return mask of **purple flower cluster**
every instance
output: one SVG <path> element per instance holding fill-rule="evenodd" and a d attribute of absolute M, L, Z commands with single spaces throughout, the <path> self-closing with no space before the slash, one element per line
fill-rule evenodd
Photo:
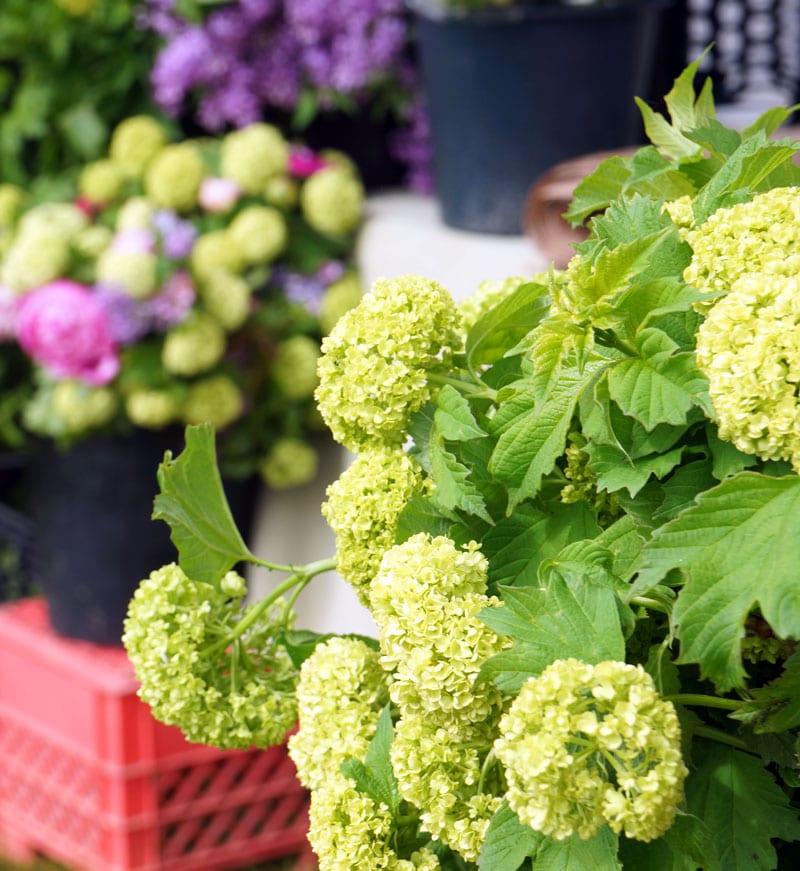
<path fill-rule="evenodd" d="M 140 26 L 156 31 L 165 41 L 151 73 L 155 102 L 171 115 L 178 117 L 191 105 L 196 105 L 196 122 L 204 129 L 215 133 L 230 126 L 239 128 L 263 119 L 265 109 L 293 111 L 304 96 L 312 95 L 320 109 L 333 110 L 342 94 L 362 106 L 381 93 L 400 93 L 397 110 L 402 123 L 410 124 L 409 135 L 416 145 L 401 140 L 396 158 L 409 165 L 412 184 L 424 176 L 430 149 L 423 143 L 426 127 L 418 123 L 422 107 L 412 88 L 416 88 L 415 77 L 410 75 L 406 52 L 408 35 L 403 0 L 235 0 L 216 6 L 200 24 L 184 19 L 175 8 L 175 0 L 149 0 L 139 18 Z"/>

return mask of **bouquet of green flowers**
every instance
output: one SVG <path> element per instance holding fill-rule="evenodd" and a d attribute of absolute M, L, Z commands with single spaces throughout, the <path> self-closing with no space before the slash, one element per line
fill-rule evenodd
<path fill-rule="evenodd" d="M 289 144 L 274 126 L 254 124 L 216 139 L 170 142 L 165 127 L 147 115 L 125 119 L 113 132 L 107 156 L 83 166 L 73 201 L 28 204 L 22 188 L 0 186 L 0 295 L 3 313 L 2 337 L 10 354 L 23 351 L 31 365 L 30 389 L 21 405 L 21 427 L 26 433 L 67 443 L 88 435 L 209 422 L 220 431 L 221 462 L 231 477 L 245 477 L 259 470 L 270 486 L 289 486 L 313 478 L 317 455 L 305 436 L 323 428 L 313 403 L 320 340 L 339 316 L 361 298 L 360 284 L 352 263 L 354 236 L 361 219 L 363 189 L 357 174 L 345 158 Z"/>
<path fill-rule="evenodd" d="M 153 714 L 198 740 L 232 747 L 280 742 L 299 719 L 288 749 L 311 796 L 309 837 L 324 871 L 331 869 L 649 869 L 771 869 L 796 867 L 799 799 L 800 541 L 793 518 L 800 507 L 800 171 L 793 161 L 800 144 L 770 137 L 791 111 L 773 108 L 741 134 L 717 123 L 709 86 L 694 94 L 695 63 L 678 78 L 667 99 L 670 120 L 641 105 L 652 144 L 630 158 L 612 157 L 581 184 L 569 213 L 575 223 L 590 218 L 591 233 L 565 271 L 486 285 L 460 308 L 436 282 L 413 276 L 378 282 L 323 341 L 316 401 L 335 438 L 358 456 L 329 490 L 322 509 L 337 537 L 336 559 L 302 566 L 279 566 L 249 554 L 230 519 L 213 462 L 213 435 L 208 428 L 189 428 L 185 452 L 161 465 L 155 515 L 169 522 L 181 559 L 143 581 L 130 606 L 124 641 Z M 317 635 L 292 628 L 293 601 L 300 589 L 334 564 L 373 613 L 380 638 Z M 270 596 L 244 606 L 245 582 L 232 568 L 240 559 L 288 574 Z"/>

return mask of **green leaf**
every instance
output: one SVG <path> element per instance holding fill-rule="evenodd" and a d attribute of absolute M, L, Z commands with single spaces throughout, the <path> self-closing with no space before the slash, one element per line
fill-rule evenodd
<path fill-rule="evenodd" d="M 594 539 L 613 554 L 612 571 L 623 580 L 628 581 L 638 567 L 641 559 L 645 538 L 640 527 L 636 523 L 631 515 L 625 514 Z"/>
<path fill-rule="evenodd" d="M 682 465 L 677 468 L 674 474 L 663 484 L 664 494 L 664 500 L 659 508 L 653 513 L 653 517 L 659 524 L 671 519 L 687 508 L 694 504 L 697 495 L 715 486 L 717 482 L 712 474 L 709 460 L 704 459 Z"/>
<path fill-rule="evenodd" d="M 385 804 L 392 814 L 396 813 L 401 802 L 398 786 L 391 763 L 390 750 L 394 735 L 390 707 L 387 703 L 382 711 L 377 724 L 376 732 L 370 743 L 363 761 L 352 758 L 345 761 L 341 767 L 342 774 L 354 781 L 358 790 L 368 795 L 377 802 Z"/>
<path fill-rule="evenodd" d="M 536 402 L 543 402 L 548 399 L 553 388 L 558 382 L 563 364 L 570 354 L 576 353 L 586 341 L 586 332 L 568 319 L 547 318 L 533 332 L 530 338 L 530 354 L 534 364 L 532 379 L 533 392 Z"/>
<path fill-rule="evenodd" d="M 614 591 L 591 583 L 570 584 L 561 577 L 553 576 L 546 589 L 538 587 L 502 589 L 505 608 L 490 608 L 481 612 L 481 619 L 497 633 L 512 637 L 517 643 L 514 647 L 489 658 L 481 669 L 481 677 L 493 679 L 502 690 L 516 692 L 528 677 L 538 674 L 554 660 L 574 657 L 590 663 L 624 659 L 625 647 Z"/>
<path fill-rule="evenodd" d="M 624 869 L 653 871 L 718 871 L 720 867 L 718 855 L 710 831 L 703 821 L 690 814 L 678 813 L 672 825 L 662 837 L 649 843 L 623 838 L 620 842 L 620 856 Z"/>
<path fill-rule="evenodd" d="M 492 818 L 489 825 L 477 864 L 479 871 L 516 871 L 526 858 L 535 854 L 544 837 L 530 827 L 521 823 L 516 813 L 509 808 L 505 800 Z"/>
<path fill-rule="evenodd" d="M 737 711 L 731 714 L 732 718 L 748 723 L 757 733 L 770 732 L 783 732 L 800 726 L 800 650 L 785 661 L 783 673 L 776 679 L 765 686 L 751 690 L 751 698 Z"/>
<path fill-rule="evenodd" d="M 557 383 L 547 401 L 534 409 L 532 398 L 518 397 L 512 408 L 513 416 L 502 421 L 497 442 L 489 463 L 489 469 L 501 483 L 505 484 L 509 493 L 509 514 L 524 499 L 535 496 L 539 490 L 543 476 L 552 471 L 559 456 L 563 454 L 574 411 L 581 393 L 595 375 L 607 365 L 607 361 L 593 359 L 581 370 L 573 366 L 562 370 Z"/>
<path fill-rule="evenodd" d="M 443 512 L 430 498 L 421 494 L 414 494 L 404 507 L 398 518 L 396 538 L 396 543 L 401 543 L 419 532 L 427 532 L 432 536 L 447 535 L 453 517 L 450 512 Z"/>
<path fill-rule="evenodd" d="M 627 195 L 638 193 L 658 202 L 676 199 L 684 195 L 693 196 L 696 192 L 695 185 L 687 176 L 675 168 L 675 163 L 667 159 L 652 146 L 646 146 L 638 150 L 630 160 L 631 175 L 625 183 L 623 193 Z"/>
<path fill-rule="evenodd" d="M 445 385 L 441 390 L 437 398 L 437 406 L 434 417 L 435 427 L 444 439 L 452 441 L 467 441 L 472 439 L 485 437 L 486 433 L 480 428 L 475 419 L 467 399 L 450 385 Z"/>
<path fill-rule="evenodd" d="M 709 82 L 706 82 L 700 95 L 696 97 L 694 86 L 694 80 L 703 61 L 709 50 L 707 47 L 696 59 L 685 67 L 674 81 L 673 86 L 665 97 L 665 104 L 674 125 L 680 130 L 689 130 L 705 125 L 716 116 L 710 92 Z"/>
<path fill-rule="evenodd" d="M 178 551 L 180 565 L 187 576 L 195 580 L 217 585 L 226 572 L 242 561 L 257 562 L 245 544 L 236 526 L 225 496 L 216 459 L 214 429 L 208 424 L 186 427 L 184 451 L 174 461 L 169 451 L 158 469 L 159 495 L 155 496 L 153 518 L 166 521 L 171 529 L 171 538 Z"/>
<path fill-rule="evenodd" d="M 547 285 L 531 282 L 520 286 L 511 294 L 480 317 L 470 330 L 466 343 L 466 355 L 469 368 L 474 369 L 493 362 L 500 358 L 542 320 L 548 313 L 550 306 Z"/>
<path fill-rule="evenodd" d="M 582 225 L 591 215 L 604 211 L 611 202 L 619 196 L 631 172 L 630 161 L 620 156 L 613 156 L 601 162 L 595 170 L 584 178 L 574 189 L 572 201 L 563 217 L 574 227 Z"/>
<path fill-rule="evenodd" d="M 586 448 L 590 456 L 590 465 L 597 478 L 597 489 L 614 492 L 625 489 L 635 498 L 652 476 L 661 479 L 671 472 L 681 461 L 684 448 L 678 447 L 663 454 L 634 459 L 627 456 L 619 450 L 609 445 L 596 445 L 590 442 Z"/>
<path fill-rule="evenodd" d="M 628 322 L 633 329 L 645 326 L 659 326 L 655 321 L 668 312 L 684 312 L 690 310 L 692 303 L 713 298 L 712 294 L 700 292 L 677 277 L 636 282 L 620 299 L 619 303 L 628 316 Z"/>
<path fill-rule="evenodd" d="M 662 208 L 660 201 L 636 194 L 629 197 L 618 199 L 611 203 L 603 215 L 594 219 L 592 223 L 592 232 L 610 249 L 628 242 L 635 236 L 647 236 L 672 226 L 672 221 Z"/>
<path fill-rule="evenodd" d="M 580 503 L 569 504 L 555 503 L 547 512 L 525 504 L 518 507 L 511 516 L 502 519 L 482 537 L 483 551 L 489 558 L 489 583 L 492 587 L 535 584 L 541 562 L 556 555 L 568 543 L 596 536 L 601 532 L 594 515 L 588 507 Z"/>
<path fill-rule="evenodd" d="M 702 674 L 724 691 L 743 684 L 745 676 L 741 661 L 740 642 L 748 613 L 758 604 L 766 621 L 780 638 L 800 638 L 800 597 L 797 592 L 797 567 L 800 562 L 800 537 L 795 520 L 800 510 L 800 476 L 773 478 L 751 472 L 742 472 L 700 495 L 696 504 L 656 531 L 646 546 L 643 565 L 632 589 L 632 596 L 657 584 L 673 569 L 680 569 L 686 579 L 672 614 L 681 646 L 680 663 L 698 662 Z"/>
<path fill-rule="evenodd" d="M 492 519 L 488 512 L 483 495 L 475 483 L 470 479 L 471 471 L 468 466 L 460 462 L 454 454 L 446 450 L 442 439 L 434 439 L 430 445 L 431 475 L 435 484 L 435 488 L 430 498 L 433 504 L 446 511 L 452 511 L 458 509 L 477 516 L 492 524 Z"/>
<path fill-rule="evenodd" d="M 719 481 L 758 464 L 758 459 L 750 454 L 746 454 L 738 450 L 733 443 L 719 439 L 716 427 L 709 423 L 706 427 L 706 436 L 713 463 L 712 468 L 712 474 Z"/>
<path fill-rule="evenodd" d="M 687 802 L 691 813 L 700 818 L 709 829 L 719 857 L 721 871 L 772 871 L 776 868 L 777 857 L 771 841 L 777 837 L 790 842 L 800 839 L 800 824 L 796 810 L 790 808 L 787 797 L 756 757 L 733 748 L 705 741 L 698 741 L 694 756 L 696 767 L 686 783 Z"/>
<path fill-rule="evenodd" d="M 646 134 L 650 140 L 662 153 L 675 160 L 694 159 L 701 156 L 701 147 L 670 124 L 664 116 L 656 112 L 643 100 L 636 96 L 635 101 L 641 112 Z"/>
<path fill-rule="evenodd" d="M 658 423 L 685 424 L 689 409 L 694 405 L 699 405 L 710 414 L 707 380 L 696 367 L 694 354 L 689 352 L 675 353 L 677 345 L 664 333 L 655 329 L 644 329 L 637 338 L 638 357 L 618 362 L 608 370 L 608 385 L 610 394 L 625 414 L 637 419 L 649 433 Z"/>
<path fill-rule="evenodd" d="M 87 102 L 75 105 L 58 115 L 57 122 L 60 129 L 77 155 L 85 161 L 93 160 L 101 156 L 108 137 L 108 127 L 93 104 Z"/>
<path fill-rule="evenodd" d="M 604 827 L 597 835 L 587 840 L 581 840 L 577 834 L 563 840 L 545 839 L 536 855 L 533 866 L 536 871 L 578 871 L 578 869 L 596 869 L 600 871 L 621 871 L 622 867 L 618 859 L 618 837 L 612 833 L 608 827 Z"/>

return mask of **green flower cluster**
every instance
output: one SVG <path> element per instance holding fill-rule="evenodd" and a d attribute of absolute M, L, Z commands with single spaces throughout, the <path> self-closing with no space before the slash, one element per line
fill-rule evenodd
<path fill-rule="evenodd" d="M 289 739 L 289 753 L 296 766 L 300 782 L 310 790 L 341 788 L 349 783 L 340 770 L 341 763 L 350 758 L 362 759 L 375 732 L 378 717 L 388 698 L 385 676 L 376 651 L 357 638 L 335 637 L 318 645 L 301 667 L 297 690 L 299 731 Z"/>
<path fill-rule="evenodd" d="M 413 494 L 423 489 L 423 474 L 416 461 L 399 448 L 381 446 L 363 451 L 326 491 L 327 500 L 322 506 L 322 513 L 336 536 L 336 551 L 337 569 L 343 578 L 353 586 L 361 602 L 369 606 L 369 587 L 379 567 L 384 554 L 395 542 L 398 516 Z"/>
<path fill-rule="evenodd" d="M 476 687 L 476 678 L 483 662 L 508 644 L 476 616 L 484 609 L 499 606 L 499 601 L 485 595 L 488 564 L 474 542 L 459 550 L 450 539 L 419 534 L 387 551 L 371 587 L 371 607 L 380 632 L 382 666 L 389 672 L 389 692 L 400 713 L 391 754 L 401 796 L 419 808 L 422 828 L 470 861 L 477 860 L 489 822 L 503 798 L 482 788 L 480 774 L 489 750 L 502 703 L 500 692 L 491 683 Z"/>
<path fill-rule="evenodd" d="M 766 460 L 789 459 L 796 471 L 800 471 L 800 342 L 800 308 L 797 303 L 800 284 L 798 277 L 772 273 L 744 275 L 734 282 L 725 296 L 715 304 L 698 331 L 696 357 L 698 368 L 708 377 L 710 397 L 718 420 L 720 438 L 730 441 L 740 450 Z"/>
<path fill-rule="evenodd" d="M 433 389 L 428 379 L 430 372 L 447 370 L 453 351 L 463 343 L 460 317 L 451 295 L 434 281 L 410 275 L 392 280 L 379 280 L 357 306 L 344 315 L 323 342 L 319 367 L 320 383 L 315 393 L 320 411 L 336 440 L 355 452 L 374 442 L 399 445 L 404 441 L 409 417 L 431 397 Z"/>
<path fill-rule="evenodd" d="M 751 201 L 737 204 L 729 208 L 720 208 L 701 225 L 684 235 L 693 252 L 691 263 L 683 273 L 685 281 L 702 291 L 728 293 L 738 278 L 751 273 L 788 276 L 796 275 L 800 269 L 800 189 L 791 187 L 773 189 L 753 197 Z"/>
<path fill-rule="evenodd" d="M 294 695 L 295 669 L 286 651 L 275 642 L 276 628 L 283 619 L 283 603 L 277 600 L 270 611 L 264 613 L 238 638 L 232 630 L 247 611 L 240 602 L 246 589 L 243 579 L 231 571 L 218 587 L 192 580 L 174 563 L 157 570 L 140 583 L 129 606 L 122 639 L 140 684 L 139 694 L 160 721 L 178 726 L 190 741 L 215 745 L 226 749 L 279 744 L 296 722 L 297 707 Z"/>
<path fill-rule="evenodd" d="M 479 283 L 477 288 L 472 294 L 461 301 L 459 306 L 466 330 L 470 329 L 480 318 L 524 284 L 532 282 L 547 284 L 548 273 L 539 273 L 530 277 L 514 276 L 499 280 L 487 280 Z"/>
<path fill-rule="evenodd" d="M 500 735 L 495 742 L 496 755 L 505 767 L 509 788 L 506 798 L 521 820 L 536 830 L 559 841 L 576 833 L 582 838 L 591 838 L 607 823 L 613 831 L 644 842 L 660 837 L 672 824 L 688 772 L 682 760 L 680 727 L 673 704 L 660 698 L 650 676 L 640 667 L 610 660 L 593 665 L 574 659 L 553 661 L 538 677 L 529 678 L 500 722 Z"/>

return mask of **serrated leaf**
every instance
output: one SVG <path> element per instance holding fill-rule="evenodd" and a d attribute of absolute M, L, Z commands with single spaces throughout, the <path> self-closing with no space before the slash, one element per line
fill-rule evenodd
<path fill-rule="evenodd" d="M 719 481 L 758 464 L 758 459 L 752 455 L 741 452 L 730 442 L 719 439 L 716 427 L 709 423 L 706 427 L 706 437 L 712 459 L 712 475 Z"/>
<path fill-rule="evenodd" d="M 577 834 L 563 840 L 546 839 L 539 848 L 534 861 L 535 871 L 577 871 L 577 869 L 595 869 L 605 871 L 621 871 L 622 867 L 618 859 L 618 838 L 605 826 L 598 834 L 588 840 L 581 840 Z"/>
<path fill-rule="evenodd" d="M 401 543 L 419 532 L 427 532 L 432 536 L 447 535 L 451 523 L 454 518 L 451 512 L 445 512 L 432 501 L 430 497 L 419 494 L 414 494 L 405 505 L 398 518 L 397 525 L 396 542 Z"/>
<path fill-rule="evenodd" d="M 615 575 L 626 581 L 630 579 L 640 563 L 645 539 L 641 529 L 630 514 L 625 514 L 604 530 L 595 540 L 610 551 L 613 556 L 612 569 Z"/>
<path fill-rule="evenodd" d="M 167 521 L 171 530 L 171 539 L 178 551 L 180 565 L 187 576 L 195 580 L 217 585 L 226 572 L 242 561 L 258 562 L 245 544 L 237 528 L 224 493 L 216 456 L 214 430 L 209 424 L 186 427 L 184 451 L 174 460 L 169 452 L 158 469 L 159 495 L 155 496 L 153 518 Z"/>
<path fill-rule="evenodd" d="M 590 457 L 590 463 L 592 470 L 596 476 L 598 489 L 614 493 L 624 489 L 628 491 L 631 497 L 636 497 L 652 477 L 661 479 L 671 472 L 682 460 L 683 448 L 678 447 L 661 454 L 634 459 L 627 456 L 619 450 L 609 445 L 597 445 L 590 443 L 585 447 Z"/>
<path fill-rule="evenodd" d="M 430 473 L 435 484 L 435 488 L 430 498 L 432 503 L 445 511 L 462 510 L 469 514 L 474 514 L 492 524 L 492 518 L 488 512 L 484 498 L 478 487 L 470 478 L 471 472 L 470 468 L 459 461 L 455 454 L 445 449 L 441 438 L 430 443 Z"/>
<path fill-rule="evenodd" d="M 535 854 L 544 837 L 529 826 L 521 823 L 516 813 L 509 808 L 505 800 L 491 819 L 477 863 L 478 871 L 517 871 L 525 859 Z"/>
<path fill-rule="evenodd" d="M 689 810 L 704 822 L 710 831 L 720 860 L 721 871 L 772 871 L 776 868 L 777 857 L 771 840 L 777 838 L 789 841 L 800 840 L 800 824 L 796 810 L 790 808 L 787 797 L 756 757 L 736 749 L 711 742 L 698 742 L 694 755 L 696 769 L 687 780 L 686 791 Z"/>
<path fill-rule="evenodd" d="M 528 677 L 538 674 L 554 660 L 574 657 L 590 663 L 624 658 L 625 647 L 614 590 L 588 583 L 571 585 L 558 576 L 553 576 L 546 589 L 538 587 L 520 588 L 505 588 L 501 591 L 506 607 L 485 609 L 479 616 L 495 632 L 512 637 L 517 642 L 515 646 L 488 659 L 481 668 L 481 678 L 494 680 L 506 692 L 516 692 Z"/>
<path fill-rule="evenodd" d="M 390 707 L 387 703 L 382 711 L 377 724 L 375 734 L 370 742 L 363 761 L 351 758 L 342 763 L 341 771 L 347 777 L 353 780 L 358 790 L 368 795 L 374 800 L 384 804 L 392 814 L 396 812 L 401 802 L 398 786 L 391 763 L 390 750 L 394 735 Z"/>
<path fill-rule="evenodd" d="M 740 643 L 748 613 L 758 604 L 764 617 L 780 638 L 800 638 L 800 595 L 797 584 L 797 567 L 800 562 L 800 538 L 795 521 L 800 507 L 800 476 L 773 478 L 751 472 L 741 472 L 698 496 L 697 503 L 657 530 L 645 547 L 643 565 L 631 590 L 632 596 L 655 585 L 673 569 L 680 569 L 686 579 L 673 609 L 673 619 L 681 645 L 680 663 L 698 662 L 703 676 L 713 680 L 721 692 L 743 684 L 745 675 L 741 660 Z"/>
<path fill-rule="evenodd" d="M 575 187 L 571 203 L 563 217 L 574 227 L 580 226 L 592 215 L 603 211 L 620 193 L 631 172 L 629 160 L 617 155 L 603 161 Z"/>
<path fill-rule="evenodd" d="M 700 147 L 668 122 L 664 116 L 656 112 L 641 98 L 636 97 L 635 101 L 641 112 L 646 134 L 652 143 L 664 154 L 676 160 L 698 158 L 702 154 Z"/>
<path fill-rule="evenodd" d="M 718 871 L 720 867 L 718 855 L 710 831 L 703 821 L 690 814 L 678 813 L 672 825 L 662 837 L 649 843 L 622 838 L 620 842 L 620 856 L 624 868 L 651 871 Z"/>
<path fill-rule="evenodd" d="M 490 472 L 507 487 L 509 494 L 509 513 L 524 499 L 535 496 L 540 487 L 543 476 L 552 471 L 559 456 L 563 454 L 574 411 L 581 393 L 595 375 L 607 365 L 607 361 L 594 359 L 580 371 L 574 367 L 562 369 L 558 380 L 547 401 L 534 408 L 532 395 L 528 406 L 524 402 L 515 404 L 516 416 L 504 420 L 489 465 Z"/>
<path fill-rule="evenodd" d="M 469 367 L 474 369 L 502 358 L 511 347 L 535 327 L 549 311 L 550 303 L 547 285 L 530 282 L 522 285 L 483 315 L 470 330 L 467 338 L 465 351 Z"/>
<path fill-rule="evenodd" d="M 628 416 L 636 418 L 649 433 L 660 423 L 676 425 L 685 423 L 689 409 L 694 405 L 701 405 L 706 413 L 710 413 L 710 401 L 703 402 L 708 393 L 707 378 L 697 369 L 694 353 L 676 352 L 676 346 L 667 335 L 657 329 L 644 329 L 637 338 L 638 357 L 620 361 L 608 370 L 608 385 L 610 396 Z"/>
<path fill-rule="evenodd" d="M 630 164 L 631 173 L 622 190 L 625 195 L 637 193 L 659 202 L 673 200 L 683 196 L 693 196 L 696 192 L 695 185 L 687 176 L 675 168 L 675 163 L 667 159 L 652 145 L 640 149 L 632 156 Z"/>
<path fill-rule="evenodd" d="M 661 505 L 653 515 L 653 519 L 660 524 L 671 519 L 694 503 L 697 495 L 713 487 L 717 482 L 711 471 L 711 465 L 708 460 L 703 459 L 680 466 L 670 478 L 663 483 L 664 495 L 664 500 Z"/>
<path fill-rule="evenodd" d="M 687 284 L 680 278 L 674 277 L 637 282 L 620 298 L 619 303 L 626 311 L 629 323 L 633 329 L 642 326 L 658 326 L 654 321 L 666 313 L 688 311 L 693 303 L 713 298 L 713 294 L 704 293 Z"/>
<path fill-rule="evenodd" d="M 477 424 L 468 400 L 451 385 L 445 385 L 439 393 L 434 418 L 435 429 L 443 438 L 452 441 L 467 441 L 472 439 L 485 437 L 486 433 Z"/>
<path fill-rule="evenodd" d="M 489 559 L 489 585 L 494 586 L 529 585 L 535 582 L 541 562 L 555 555 L 568 543 L 595 536 L 601 532 L 594 515 L 588 507 L 580 503 L 570 505 L 558 503 L 545 512 L 529 505 L 520 505 L 511 516 L 501 519 L 482 539 L 483 551 Z"/>
<path fill-rule="evenodd" d="M 611 203 L 603 215 L 593 220 L 592 231 L 609 248 L 629 242 L 632 237 L 650 235 L 673 225 L 669 215 L 664 212 L 659 201 L 636 194 L 618 199 Z"/>
<path fill-rule="evenodd" d="M 796 728 L 800 723 L 800 650 L 785 661 L 783 673 L 776 679 L 765 686 L 751 690 L 751 698 L 739 709 L 730 715 L 734 718 L 746 723 L 758 733 L 771 732 L 783 732 Z"/>
<path fill-rule="evenodd" d="M 705 57 L 709 51 L 707 47 L 697 58 L 685 67 L 675 79 L 672 87 L 665 97 L 665 104 L 673 124 L 680 130 L 687 130 L 702 126 L 715 117 L 715 110 L 710 91 L 710 82 L 706 82 L 700 95 L 696 98 L 694 86 L 694 80 Z"/>

